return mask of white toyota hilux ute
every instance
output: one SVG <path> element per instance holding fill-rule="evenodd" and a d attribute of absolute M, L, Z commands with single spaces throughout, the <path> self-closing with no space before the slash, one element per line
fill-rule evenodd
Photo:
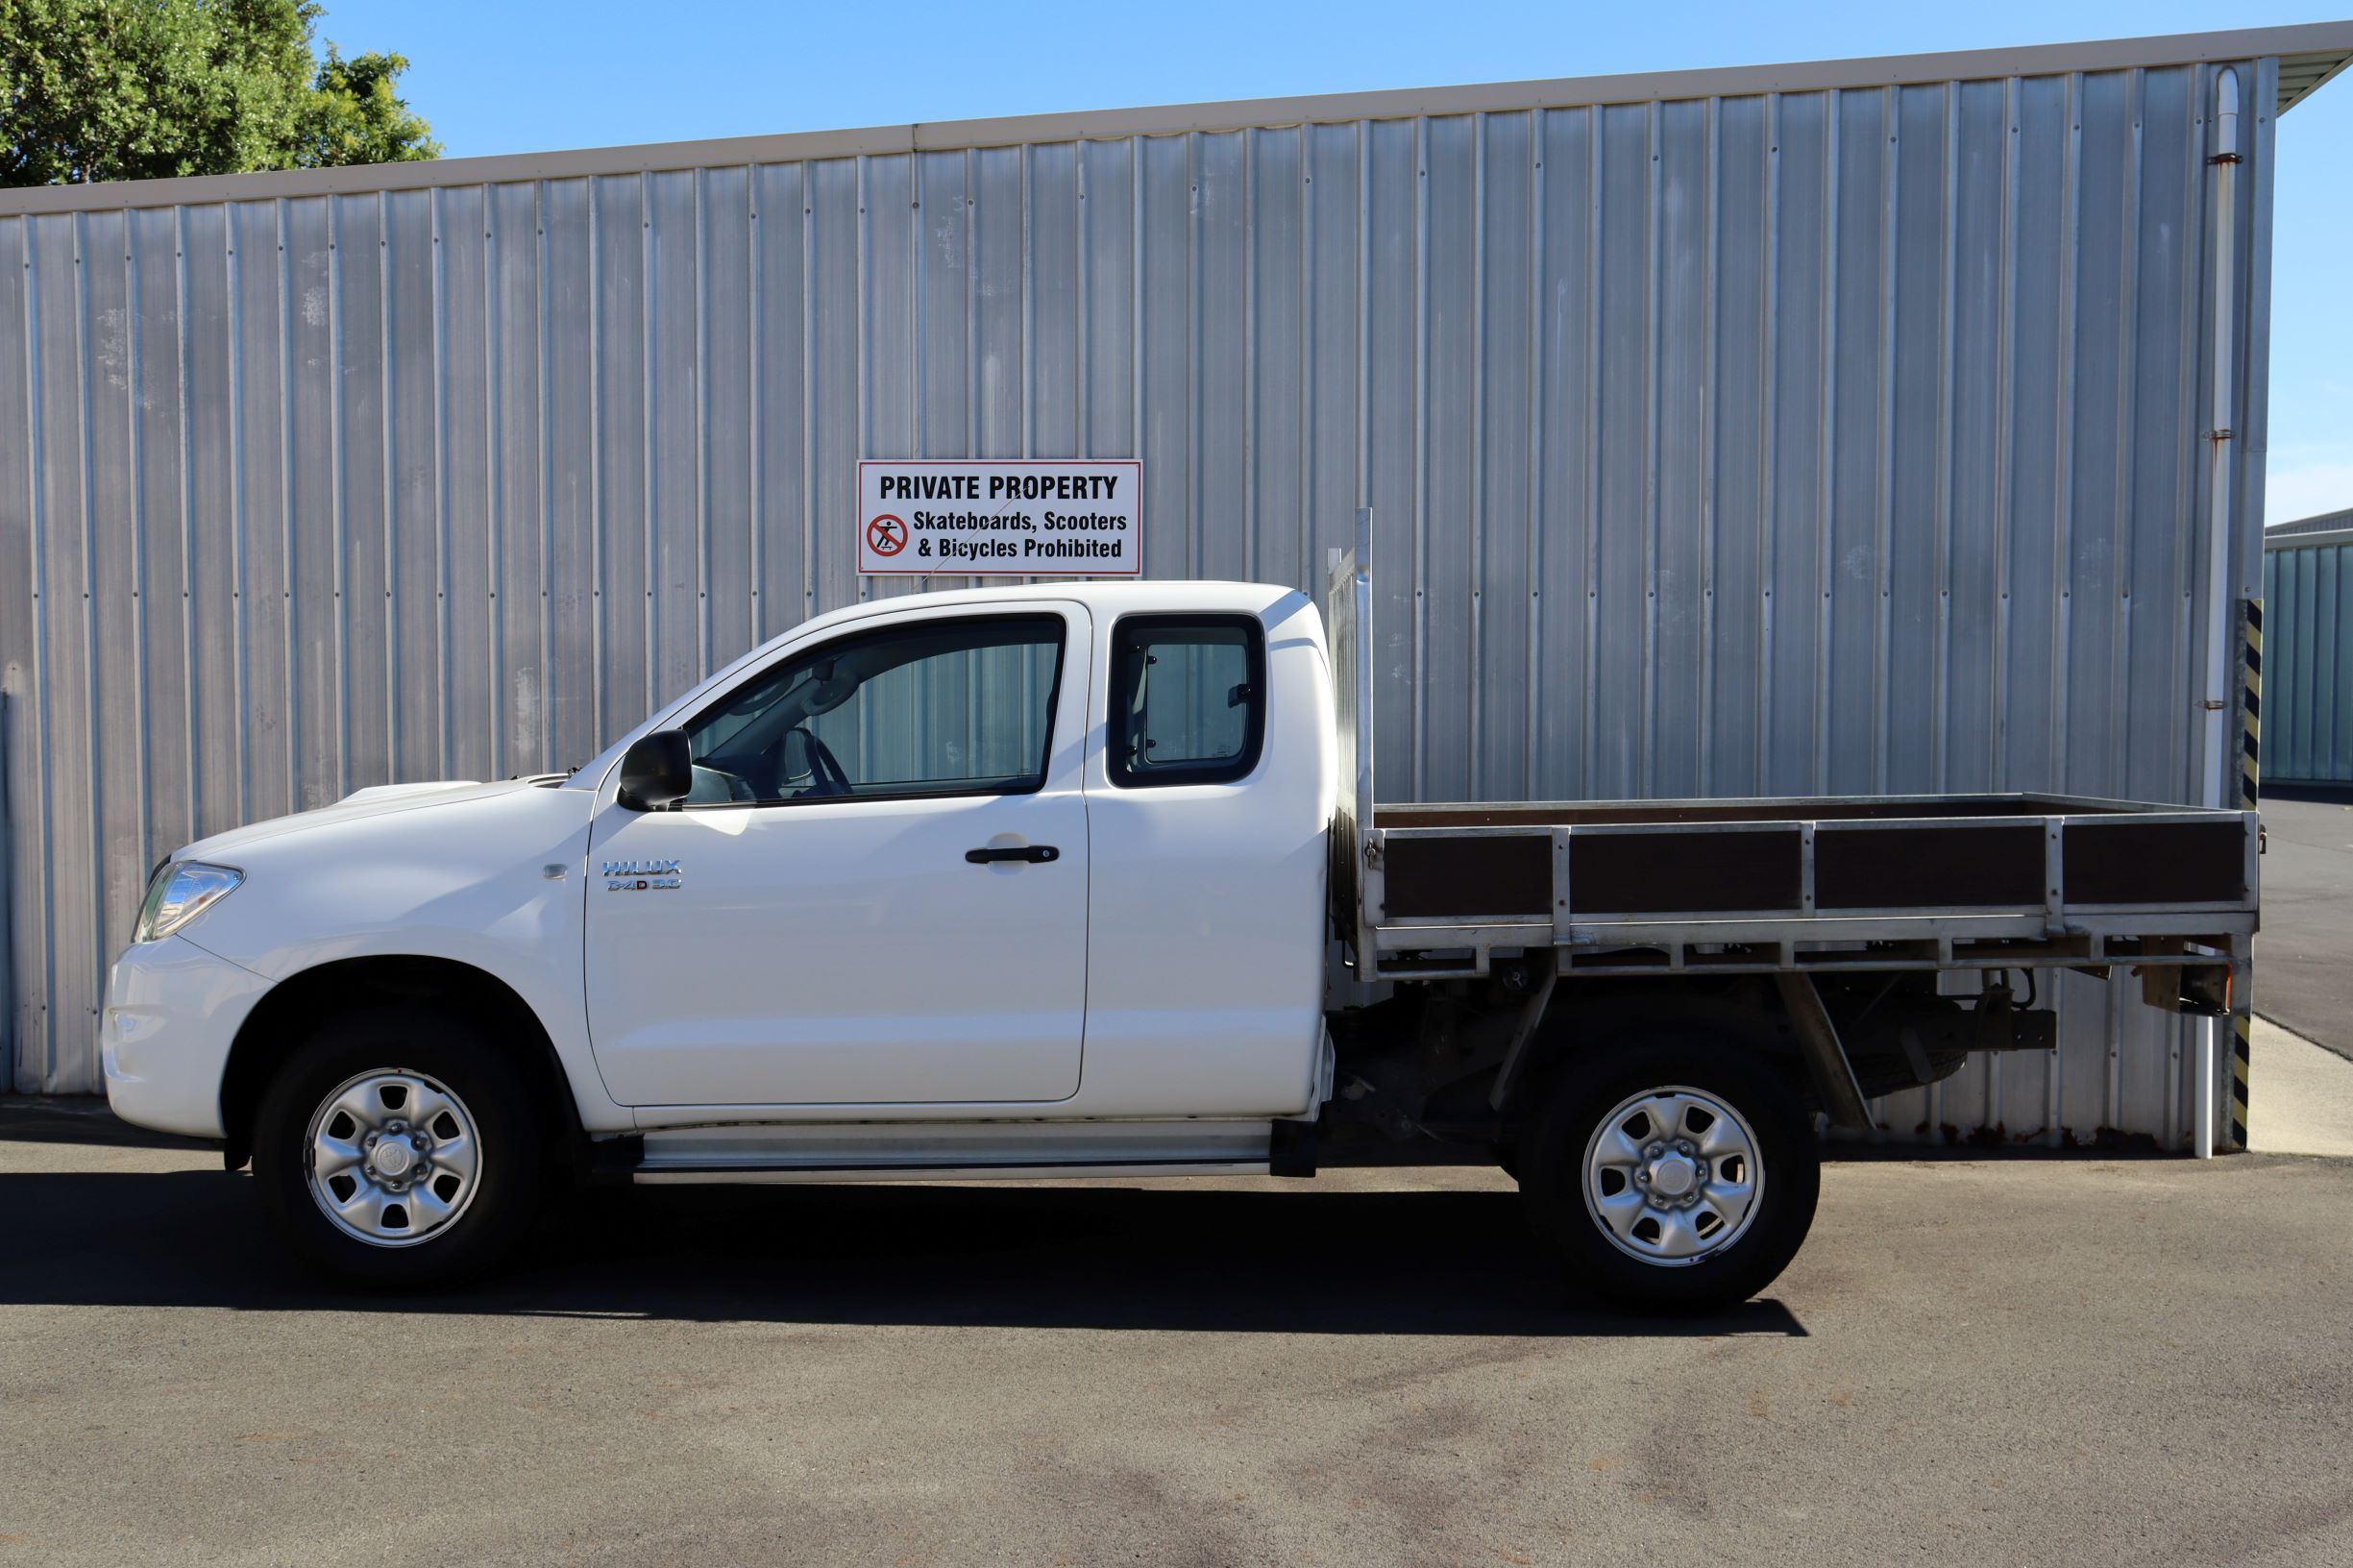
<path fill-rule="evenodd" d="M 392 1286 L 454 1281 L 505 1257 L 559 1184 L 1235 1173 L 1306 1175 L 1383 1140 L 1494 1160 L 1519 1179 L 1537 1235 L 1586 1286 L 1642 1307 L 1698 1308 L 1753 1294 L 1787 1263 L 1811 1222 L 1819 1124 L 1866 1125 L 1869 1096 L 1951 1073 L 1969 1050 L 2050 1048 L 2051 1015 L 2017 1003 L 2015 973 L 2132 961 L 2153 1006 L 2223 1010 L 2254 922 L 2252 816 L 2036 796 L 1373 806 L 1372 595 L 1361 540 L 1334 558 L 1325 606 L 1283 587 L 1204 582 L 1035 585 L 897 597 L 825 614 L 723 668 L 573 773 L 488 783 L 394 785 L 190 844 L 160 865 L 110 985 L 102 1048 L 111 1107 L 131 1122 L 222 1142 L 298 1252 L 345 1277 Z"/>

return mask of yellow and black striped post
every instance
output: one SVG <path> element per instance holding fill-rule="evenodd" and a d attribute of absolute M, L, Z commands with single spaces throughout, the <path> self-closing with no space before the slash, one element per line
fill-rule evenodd
<path fill-rule="evenodd" d="M 2260 802 L 2260 747 L 2264 600 L 2252 597 L 2243 602 L 2244 652 L 2243 667 L 2243 751 L 2241 780 L 2242 810 L 2258 810 Z M 2230 1134 L 2237 1148 L 2247 1148 L 2250 1062 L 2251 1058 L 2251 985 L 2242 984 L 2233 999 L 2234 1047 Z"/>

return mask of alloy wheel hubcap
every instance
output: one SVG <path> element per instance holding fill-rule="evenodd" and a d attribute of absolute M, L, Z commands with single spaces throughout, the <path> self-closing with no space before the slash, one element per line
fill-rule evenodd
<path fill-rule="evenodd" d="M 1659 1266 L 1687 1266 L 1721 1253 L 1744 1236 L 1762 1197 L 1765 1174 L 1753 1131 L 1734 1108 L 1708 1093 L 1686 1087 L 1670 1085 L 1630 1095 L 1601 1120 L 1588 1141 L 1583 1164 L 1583 1191 L 1588 1213 L 1611 1244 L 1630 1256 Z"/>
<path fill-rule="evenodd" d="M 475 1196 L 479 1167 L 479 1140 L 475 1119 L 461 1099 L 444 1086 L 413 1071 L 391 1069 L 359 1074 L 327 1094 L 310 1119 L 306 1147 L 310 1193 L 329 1221 L 356 1239 L 378 1246 L 413 1246 L 446 1232 L 461 1216 Z"/>

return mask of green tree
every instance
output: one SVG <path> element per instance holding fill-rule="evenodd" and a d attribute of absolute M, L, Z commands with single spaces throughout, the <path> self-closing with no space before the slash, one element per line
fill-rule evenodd
<path fill-rule="evenodd" d="M 395 91 L 398 77 L 409 65 L 406 58 L 397 54 L 366 53 L 345 61 L 331 41 L 317 72 L 297 129 L 294 166 L 332 166 L 437 159 L 442 148 L 430 138 L 429 125 Z"/>
<path fill-rule="evenodd" d="M 323 7 L 312 0 L 0 0 L 0 186 L 148 178 L 431 159 L 441 154 L 426 123 L 394 89 L 408 61 L 398 54 L 367 53 L 345 60 L 331 42 L 320 60 L 312 40 Z"/>

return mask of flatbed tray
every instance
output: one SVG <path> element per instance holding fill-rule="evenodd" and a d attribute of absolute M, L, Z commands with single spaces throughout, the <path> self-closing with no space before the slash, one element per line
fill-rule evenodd
<path fill-rule="evenodd" d="M 1471 971 L 1483 972 L 1486 948 L 1548 945 L 1601 955 L 1636 947 L 1655 950 L 1604 967 L 1780 968 L 1812 965 L 2031 967 L 2066 964 L 2210 962 L 2241 956 L 2254 930 L 2260 825 L 2256 814 L 2057 796 L 1997 796 L 1380 805 L 1362 837 L 1361 926 L 1379 955 L 1467 955 Z"/>

